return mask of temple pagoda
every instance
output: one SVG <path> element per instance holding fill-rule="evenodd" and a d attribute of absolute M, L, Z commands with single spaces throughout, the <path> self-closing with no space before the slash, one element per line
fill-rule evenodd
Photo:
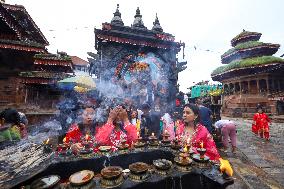
<path fill-rule="evenodd" d="M 279 44 L 264 43 L 259 41 L 262 34 L 257 32 L 250 32 L 245 30 L 231 40 L 232 48 L 230 49 L 221 56 L 222 64 L 226 65 L 219 67 L 212 72 L 211 76 L 213 80 L 222 82 L 224 91 L 223 100 L 223 114 L 228 116 L 245 117 L 251 117 L 256 111 L 256 105 L 259 104 L 263 105 L 268 113 L 275 115 L 284 114 L 284 107 L 283 103 L 284 95 L 284 80 L 283 76 L 284 72 L 284 60 L 278 57 L 273 56 L 278 50 L 280 46 Z"/>
<path fill-rule="evenodd" d="M 59 95 L 59 91 L 52 86 L 57 80 L 62 79 L 67 76 L 67 73 L 72 73 L 72 63 L 71 59 L 67 54 L 59 53 L 55 55 L 47 52 L 46 47 L 49 44 L 45 37 L 23 6 L 19 5 L 10 5 L 2 2 L 0 5 L 0 109 L 11 107 L 15 107 L 19 109 L 23 108 L 25 110 L 34 106 L 39 110 L 49 109 L 55 106 L 55 102 Z"/>
<path fill-rule="evenodd" d="M 175 42 L 175 37 L 171 34 L 164 32 L 159 20 L 157 13 L 151 30 L 144 25 L 139 7 L 137 8 L 132 26 L 125 26 L 119 10 L 119 4 L 118 6 L 110 23 L 102 23 L 102 29 L 95 29 L 95 47 L 98 53 L 94 58 L 91 64 L 93 72 L 102 80 L 109 80 L 121 84 L 125 90 L 125 93 L 132 97 L 136 96 L 135 101 L 141 104 L 146 101 L 153 107 L 158 109 L 162 107 L 174 105 L 175 97 L 178 91 L 177 81 L 178 79 L 178 73 L 186 68 L 186 62 L 178 62 L 176 56 L 183 46 L 184 48 L 184 43 L 179 42 Z"/>

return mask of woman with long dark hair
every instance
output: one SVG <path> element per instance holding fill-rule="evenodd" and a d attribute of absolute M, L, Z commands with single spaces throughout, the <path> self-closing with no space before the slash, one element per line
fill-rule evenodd
<path fill-rule="evenodd" d="M 81 147 L 79 144 L 80 140 L 81 142 L 82 137 L 87 136 L 85 135 L 94 136 L 95 134 L 95 129 L 96 131 L 95 125 L 93 121 L 94 121 L 95 114 L 95 110 L 91 107 L 87 107 L 79 113 L 80 121 L 77 123 L 71 125 L 66 135 L 66 142 L 72 141 L 72 142 L 76 144 L 71 147 L 75 150 L 79 150 Z"/>
<path fill-rule="evenodd" d="M 219 161 L 220 156 L 218 152 L 214 141 L 212 136 L 208 131 L 206 127 L 200 124 L 199 108 L 196 105 L 192 104 L 186 104 L 184 107 L 183 114 L 183 118 L 184 124 L 180 126 L 176 133 L 184 143 L 190 143 L 191 146 L 194 151 L 202 146 L 206 149 L 206 154 L 204 154 L 210 158 L 210 160 L 215 160 Z"/>

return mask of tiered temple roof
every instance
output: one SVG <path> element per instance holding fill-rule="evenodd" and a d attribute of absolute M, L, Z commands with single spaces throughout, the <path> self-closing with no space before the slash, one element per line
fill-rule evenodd
<path fill-rule="evenodd" d="M 6 50 L 4 51 L 11 56 L 9 52 L 13 52 L 14 56 L 18 56 L 18 59 L 22 59 L 21 64 L 25 65 L 18 73 L 23 83 L 28 83 L 35 84 L 33 83 L 42 84 L 53 83 L 57 80 L 62 78 L 66 76 L 65 72 L 72 72 L 72 63 L 71 59 L 68 55 L 60 54 L 56 54 L 56 55 L 48 53 L 45 47 L 49 44 L 45 37 L 26 10 L 23 6 L 19 5 L 11 5 L 3 3 L 0 3 L 0 49 Z M 4 61 L 5 62 L 16 67 L 19 63 L 18 61 L 12 61 L 6 58 Z M 26 56 L 27 57 L 19 58 L 22 56 Z M 26 54 L 25 52 L 30 52 Z"/>
<path fill-rule="evenodd" d="M 46 52 L 45 46 L 49 44 L 48 42 L 40 30 L 34 22 L 24 7 L 19 5 L 11 5 L 0 3 L 0 14 L 1 18 L 0 23 L 1 23 L 0 36 L 0 48 L 20 50 L 23 51 L 42 52 Z"/>
<path fill-rule="evenodd" d="M 222 64 L 228 64 L 223 66 L 219 67 L 212 72 L 211 76 L 213 80 L 221 81 L 225 79 L 243 75 L 249 75 L 253 73 L 261 72 L 265 72 L 265 70 L 270 70 L 274 67 L 280 64 L 282 65 L 284 62 L 284 60 L 280 58 L 271 56 L 277 52 L 280 46 L 279 44 L 275 44 L 259 42 L 260 36 L 263 34 L 255 32 L 243 31 L 238 35 L 231 40 L 232 47 L 234 48 L 230 49 L 221 56 Z"/>
<path fill-rule="evenodd" d="M 107 41 L 134 45 L 145 46 L 159 48 L 169 49 L 174 47 L 180 49 L 181 43 L 173 41 L 175 40 L 174 36 L 168 33 L 164 33 L 157 16 L 152 30 L 148 30 L 144 25 L 142 20 L 142 16 L 139 8 L 137 8 L 135 18 L 133 23 L 131 27 L 129 26 L 124 26 L 119 9 L 118 5 L 111 23 L 103 23 L 102 29 L 95 29 L 96 39 L 96 49 L 98 44 L 97 42 L 105 40 Z"/>
<path fill-rule="evenodd" d="M 35 58 L 34 64 L 37 65 L 55 66 L 59 66 L 70 67 L 70 72 L 72 69 L 72 62 L 71 57 L 66 54 L 67 55 L 53 54 L 37 54 L 33 57 Z"/>
<path fill-rule="evenodd" d="M 73 67 L 71 57 L 69 56 L 65 53 L 51 54 L 47 53 L 45 54 L 35 54 L 34 57 L 34 63 L 35 69 L 37 66 L 39 71 L 31 70 L 33 71 L 28 71 L 20 72 L 19 75 L 21 77 L 21 81 L 26 84 L 52 84 L 56 83 L 56 81 L 63 79 L 70 76 L 68 73 L 72 73 L 73 71 L 72 72 Z"/>

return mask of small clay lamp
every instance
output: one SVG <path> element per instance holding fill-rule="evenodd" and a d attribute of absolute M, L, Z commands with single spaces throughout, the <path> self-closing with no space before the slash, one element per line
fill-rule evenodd
<path fill-rule="evenodd" d="M 126 141 L 127 140 L 123 139 L 121 140 L 121 144 L 123 147 L 126 146 Z"/>
<path fill-rule="evenodd" d="M 157 138 L 154 134 L 153 132 L 152 134 L 149 138 L 150 144 L 152 145 L 156 144 L 157 140 Z"/>
<path fill-rule="evenodd" d="M 200 148 L 197 148 L 197 151 L 200 155 L 200 159 L 204 159 L 205 157 L 206 150 L 207 149 L 203 148 L 203 142 L 200 143 Z"/>
<path fill-rule="evenodd" d="M 188 160 L 189 156 L 190 155 L 186 152 L 182 153 L 179 154 L 179 155 L 181 162 L 186 162 Z"/>
<path fill-rule="evenodd" d="M 83 140 L 82 142 L 82 146 L 83 145 L 85 149 L 90 149 L 91 143 L 91 136 L 87 134 L 86 135 Z"/>
<path fill-rule="evenodd" d="M 174 146 L 179 146 L 179 143 L 180 141 L 177 135 L 176 138 L 174 140 Z"/>
<path fill-rule="evenodd" d="M 117 147 L 121 150 L 126 150 L 129 146 L 129 145 L 125 143 L 128 142 L 124 139 L 123 139 L 121 140 L 120 141 L 120 145 Z"/>
<path fill-rule="evenodd" d="M 170 135 L 166 129 L 163 135 L 163 141 L 168 141 L 170 139 L 167 139 L 171 136 Z"/>
<path fill-rule="evenodd" d="M 57 152 L 58 150 L 58 152 L 65 153 L 66 151 L 70 146 L 69 142 L 68 144 L 67 141 L 66 137 L 63 139 L 63 143 L 62 144 L 58 144 Z"/>
<path fill-rule="evenodd" d="M 142 141 L 142 137 L 140 135 L 139 130 L 137 133 L 137 143 L 141 143 Z"/>
<path fill-rule="evenodd" d="M 143 139 L 140 135 L 139 130 L 137 133 L 137 140 L 135 144 L 134 145 L 135 148 L 140 148 L 144 146 L 145 144 L 143 141 Z"/>
<path fill-rule="evenodd" d="M 49 141 L 51 140 L 49 138 L 43 142 L 44 148 L 44 152 L 47 153 L 51 153 L 52 151 L 52 146 Z"/>

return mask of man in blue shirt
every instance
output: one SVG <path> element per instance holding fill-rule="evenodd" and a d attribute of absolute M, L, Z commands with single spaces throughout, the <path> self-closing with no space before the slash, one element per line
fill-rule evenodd
<path fill-rule="evenodd" d="M 197 98 L 196 101 L 196 105 L 199 107 L 200 115 L 201 124 L 205 126 L 210 133 L 212 134 L 212 133 L 214 129 L 212 125 L 212 111 L 208 108 L 202 105 L 202 100 L 199 98 Z"/>

